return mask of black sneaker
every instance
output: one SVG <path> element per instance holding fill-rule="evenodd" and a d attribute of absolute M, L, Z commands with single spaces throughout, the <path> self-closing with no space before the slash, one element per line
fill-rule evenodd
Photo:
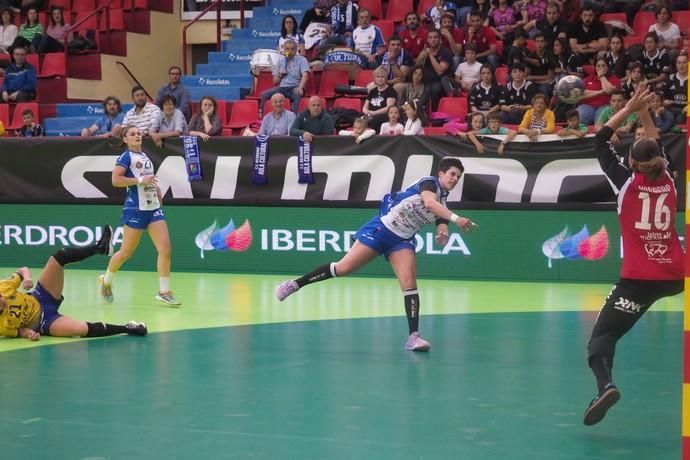
<path fill-rule="evenodd" d="M 114 252 L 114 249 L 112 241 L 113 239 L 113 235 L 112 226 L 108 225 L 103 226 L 101 239 L 99 240 L 97 244 L 101 254 L 109 256 L 112 256 Z"/>
<path fill-rule="evenodd" d="M 610 382 L 590 403 L 584 415 L 583 423 L 588 426 L 593 425 L 599 422 L 603 419 L 610 408 L 619 401 L 621 394 L 617 387 Z"/>
<path fill-rule="evenodd" d="M 141 322 L 131 321 L 124 326 L 127 330 L 127 334 L 132 335 L 142 336 L 146 336 L 148 332 L 145 323 Z"/>

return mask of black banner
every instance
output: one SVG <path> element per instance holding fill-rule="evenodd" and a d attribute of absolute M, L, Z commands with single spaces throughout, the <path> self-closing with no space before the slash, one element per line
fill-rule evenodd
<path fill-rule="evenodd" d="M 312 143 L 315 184 L 299 184 L 297 141 L 289 137 L 274 137 L 269 140 L 271 153 L 266 168 L 267 184 L 252 184 L 255 138 L 219 138 L 199 143 L 204 179 L 189 183 L 186 172 L 183 148 L 180 140 L 167 140 L 162 150 L 147 140 L 143 148 L 154 163 L 166 204 L 376 207 L 383 194 L 400 189 L 423 175 L 432 174 L 441 158 L 448 156 L 461 157 L 466 169 L 462 181 L 449 196 L 449 204 L 466 208 L 609 209 L 615 205 L 615 191 L 599 168 L 591 138 L 545 142 L 510 142 L 503 158 L 496 155 L 499 140 L 483 139 L 488 153 L 479 156 L 471 145 L 453 137 L 400 136 L 396 137 L 375 137 L 357 145 L 352 137 L 319 137 Z M 111 174 L 116 158 L 124 149 L 119 140 L 67 138 L 0 140 L 0 203 L 122 203 L 125 191 L 111 186 Z M 685 135 L 665 135 L 663 142 L 679 173 L 677 182 L 680 209 L 685 207 Z M 618 152 L 627 152 L 631 138 L 624 138 Z"/>

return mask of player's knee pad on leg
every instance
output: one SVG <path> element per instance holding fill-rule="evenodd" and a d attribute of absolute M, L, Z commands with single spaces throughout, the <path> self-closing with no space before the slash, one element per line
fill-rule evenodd
<path fill-rule="evenodd" d="M 92 323 L 86 322 L 88 330 L 86 337 L 101 337 L 105 335 L 106 329 L 105 324 L 101 322 Z"/>
<path fill-rule="evenodd" d="M 612 359 L 615 353 L 615 348 L 618 338 L 612 335 L 606 334 L 596 337 L 592 337 L 588 345 L 588 359 L 596 355 L 611 359 Z"/>
<path fill-rule="evenodd" d="M 57 262 L 60 265 L 64 267 L 70 260 L 70 258 L 68 252 L 65 248 L 60 248 L 53 256 L 53 257 Z"/>

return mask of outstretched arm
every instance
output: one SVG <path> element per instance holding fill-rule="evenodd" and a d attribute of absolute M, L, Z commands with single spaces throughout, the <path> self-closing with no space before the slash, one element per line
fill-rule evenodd
<path fill-rule="evenodd" d="M 464 217 L 459 216 L 451 211 L 439 202 L 436 198 L 436 193 L 427 190 L 421 191 L 421 197 L 425 207 L 439 218 L 453 222 L 462 230 L 469 231 L 475 224 L 471 220 Z"/>

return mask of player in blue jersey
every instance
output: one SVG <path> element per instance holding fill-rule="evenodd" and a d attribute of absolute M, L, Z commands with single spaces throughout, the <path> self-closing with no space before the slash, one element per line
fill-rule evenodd
<path fill-rule="evenodd" d="M 161 198 L 152 162 L 142 150 L 142 135 L 138 128 L 130 125 L 123 128 L 122 137 L 128 149 L 119 156 L 112 174 L 112 186 L 126 188 L 126 195 L 121 222 L 123 226 L 123 240 L 119 251 L 111 257 L 106 273 L 99 277 L 102 297 L 108 302 L 113 302 L 112 283 L 114 275 L 120 268 L 134 253 L 146 229 L 158 253 L 157 266 L 159 277 L 159 289 L 156 299 L 168 305 L 181 305 L 170 289 L 170 263 L 171 247 L 168 228 L 161 205 Z"/>
<path fill-rule="evenodd" d="M 436 221 L 436 241 L 443 246 L 449 241 L 448 222 L 453 222 L 462 230 L 468 231 L 476 225 L 471 220 L 457 215 L 446 207 L 446 197 L 456 185 L 465 171 L 460 159 L 448 157 L 442 159 L 439 165 L 437 177 L 429 176 L 421 178 L 404 190 L 391 195 L 387 195 L 382 202 L 380 215 L 375 217 L 358 230 L 354 244 L 341 260 L 320 266 L 311 272 L 295 280 L 287 280 L 276 287 L 276 296 L 281 301 L 304 286 L 338 276 L 345 276 L 359 269 L 381 254 L 385 256 L 391 265 L 403 291 L 405 308 L 409 329 L 409 335 L 405 345 L 406 349 L 412 351 L 428 351 L 431 345 L 419 335 L 418 331 L 419 317 L 419 296 L 417 291 L 415 250 L 414 239 L 417 232 L 426 225 Z"/>

